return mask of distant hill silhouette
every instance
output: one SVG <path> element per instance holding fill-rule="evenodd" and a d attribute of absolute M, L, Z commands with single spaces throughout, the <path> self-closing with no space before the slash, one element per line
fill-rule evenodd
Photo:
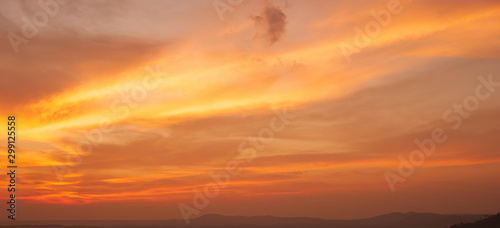
<path fill-rule="evenodd" d="M 472 223 L 462 223 L 453 225 L 449 228 L 500 228 L 500 213 L 498 214 L 489 216 L 485 218 Z"/>
<path fill-rule="evenodd" d="M 426 213 L 418 213 L 410 212 L 408 213 L 393 213 L 364 219 L 346 220 L 333 220 L 303 217 L 297 217 L 249 216 L 227 216 L 211 214 L 192 219 L 190 224 L 187 226 L 183 220 L 123 221 L 17 221 L 13 223 L 0 222 L 0 227 L 31 228 L 95 228 L 99 227 L 142 228 L 155 228 L 157 227 L 170 228 L 256 228 L 260 227 L 267 228 L 302 228 L 306 227 L 323 228 L 428 228 L 448 228 L 454 224 L 472 222 L 485 217 L 482 215 L 445 215 Z M 465 228 L 463 227 L 452 227 L 455 228 Z M 79 225 L 69 227 L 69 225 Z M 65 224 L 65 227 L 60 226 Z"/>
<path fill-rule="evenodd" d="M 81 226 L 72 226 L 54 225 L 12 225 L 10 226 L 2 226 L 0 227 L 24 228 L 95 228 L 97 227 Z"/>
<path fill-rule="evenodd" d="M 462 222 L 471 222 L 485 216 L 477 215 L 443 215 L 427 213 L 418 213 L 411 212 L 407 213 L 393 213 L 365 219 L 347 220 L 330 220 L 302 217 L 294 217 L 290 218 L 286 217 L 260 216 L 249 217 L 237 216 L 206 215 L 192 220 L 192 225 L 202 227 L 210 226 L 221 227 L 240 227 L 244 228 L 251 227 L 274 227 L 278 228 L 285 227 L 303 227 L 356 228 L 420 228 L 424 227 L 429 228 L 448 228 L 450 225 Z"/>

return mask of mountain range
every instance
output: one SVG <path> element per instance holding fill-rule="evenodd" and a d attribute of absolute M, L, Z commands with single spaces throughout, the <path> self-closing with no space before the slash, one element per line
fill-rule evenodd
<path fill-rule="evenodd" d="M 302 217 L 245 216 L 227 216 L 212 214 L 204 215 L 200 217 L 192 219 L 189 225 L 185 224 L 184 220 L 134 220 L 128 221 L 124 220 L 116 221 L 109 220 L 93 221 L 30 221 L 4 222 L 0 223 L 0 227 L 33 228 L 62 228 L 70 226 L 72 228 L 111 227 L 128 227 L 132 228 L 145 227 L 151 228 L 156 227 L 167 227 L 171 228 L 190 227 L 195 228 L 199 227 L 240 228 L 260 227 L 273 228 L 296 228 L 311 227 L 320 228 L 324 227 L 333 228 L 431 228 L 448 228 L 452 225 L 461 223 L 466 224 L 485 218 L 485 215 L 449 215 L 426 213 L 407 212 L 409 213 L 393 213 L 364 219 L 342 220 L 336 220 Z"/>

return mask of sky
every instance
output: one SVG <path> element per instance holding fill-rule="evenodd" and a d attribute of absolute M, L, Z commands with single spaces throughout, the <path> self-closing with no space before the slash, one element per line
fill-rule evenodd
<path fill-rule="evenodd" d="M 499 212 L 500 132 L 500 15 L 500 2 L 492 0 L 330 1 L 323 0 L 187 1 L 46 1 L 0 1 L 0 112 L 2 129 L 7 128 L 7 116 L 15 115 L 17 127 L 17 220 L 172 219 L 193 218 L 204 214 L 296 216 L 335 219 L 363 218 L 392 212 L 473 213 L 495 213 Z M 2 190 L 0 199 L 7 200 L 7 175 L 1 175 Z M 7 132 L 2 130 L 2 156 L 7 157 Z M 225 183 L 215 183 L 224 176 L 230 179 Z"/>

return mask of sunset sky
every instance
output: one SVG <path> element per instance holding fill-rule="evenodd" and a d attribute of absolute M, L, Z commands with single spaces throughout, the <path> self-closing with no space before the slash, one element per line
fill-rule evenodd
<path fill-rule="evenodd" d="M 18 220 L 64 219 L 181 219 L 179 204 L 193 205 L 194 190 L 214 181 L 209 173 L 225 170 L 227 162 L 238 162 L 241 173 L 231 176 L 230 182 L 194 217 L 205 214 L 294 216 L 344 219 L 361 218 L 394 212 L 473 213 L 498 213 L 500 203 L 500 117 L 500 0 L 400 0 L 307 1 L 295 0 L 243 1 L 230 5 L 226 0 L 174 1 L 83 1 L 54 2 L 49 9 L 35 1 L 0 0 L 0 113 L 2 130 L 7 128 L 7 115 L 17 115 Z M 436 144 L 435 152 L 392 189 L 386 178 L 388 172 L 399 175 L 400 156 L 406 159 L 418 148 L 414 140 L 430 139 L 435 128 L 443 129 L 448 140 Z M 256 157 L 250 161 L 240 152 L 242 143 L 265 132 L 276 119 L 283 128 L 265 143 L 255 142 Z M 455 112 L 457 105 L 471 107 L 479 87 L 481 94 L 489 94 L 465 115 Z M 7 171 L 7 132 L 1 130 L 2 170 Z M 6 174 L 1 176 L 0 199 L 8 200 Z M 396 6 L 399 11 L 380 23 L 376 16 Z M 284 121 L 275 114 L 284 110 L 293 118 Z M 379 30 L 366 35 L 366 26 L 378 24 Z M 359 47 L 359 30 L 369 39 Z M 358 49 L 357 53 L 344 54 L 346 45 Z M 487 88 L 483 80 L 496 82 Z M 0 219 L 7 220 L 4 207 Z M 20 42 L 13 45 L 13 36 Z"/>

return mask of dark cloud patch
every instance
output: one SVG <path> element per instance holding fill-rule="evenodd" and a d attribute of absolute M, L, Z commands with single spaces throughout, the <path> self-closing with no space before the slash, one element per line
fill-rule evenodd
<path fill-rule="evenodd" d="M 264 10 L 259 16 L 252 16 L 251 18 L 255 23 L 258 29 L 263 30 L 256 36 L 264 38 L 269 41 L 270 44 L 273 44 L 280 40 L 285 32 L 286 22 L 287 16 L 282 10 L 271 5 L 268 5 Z"/>

